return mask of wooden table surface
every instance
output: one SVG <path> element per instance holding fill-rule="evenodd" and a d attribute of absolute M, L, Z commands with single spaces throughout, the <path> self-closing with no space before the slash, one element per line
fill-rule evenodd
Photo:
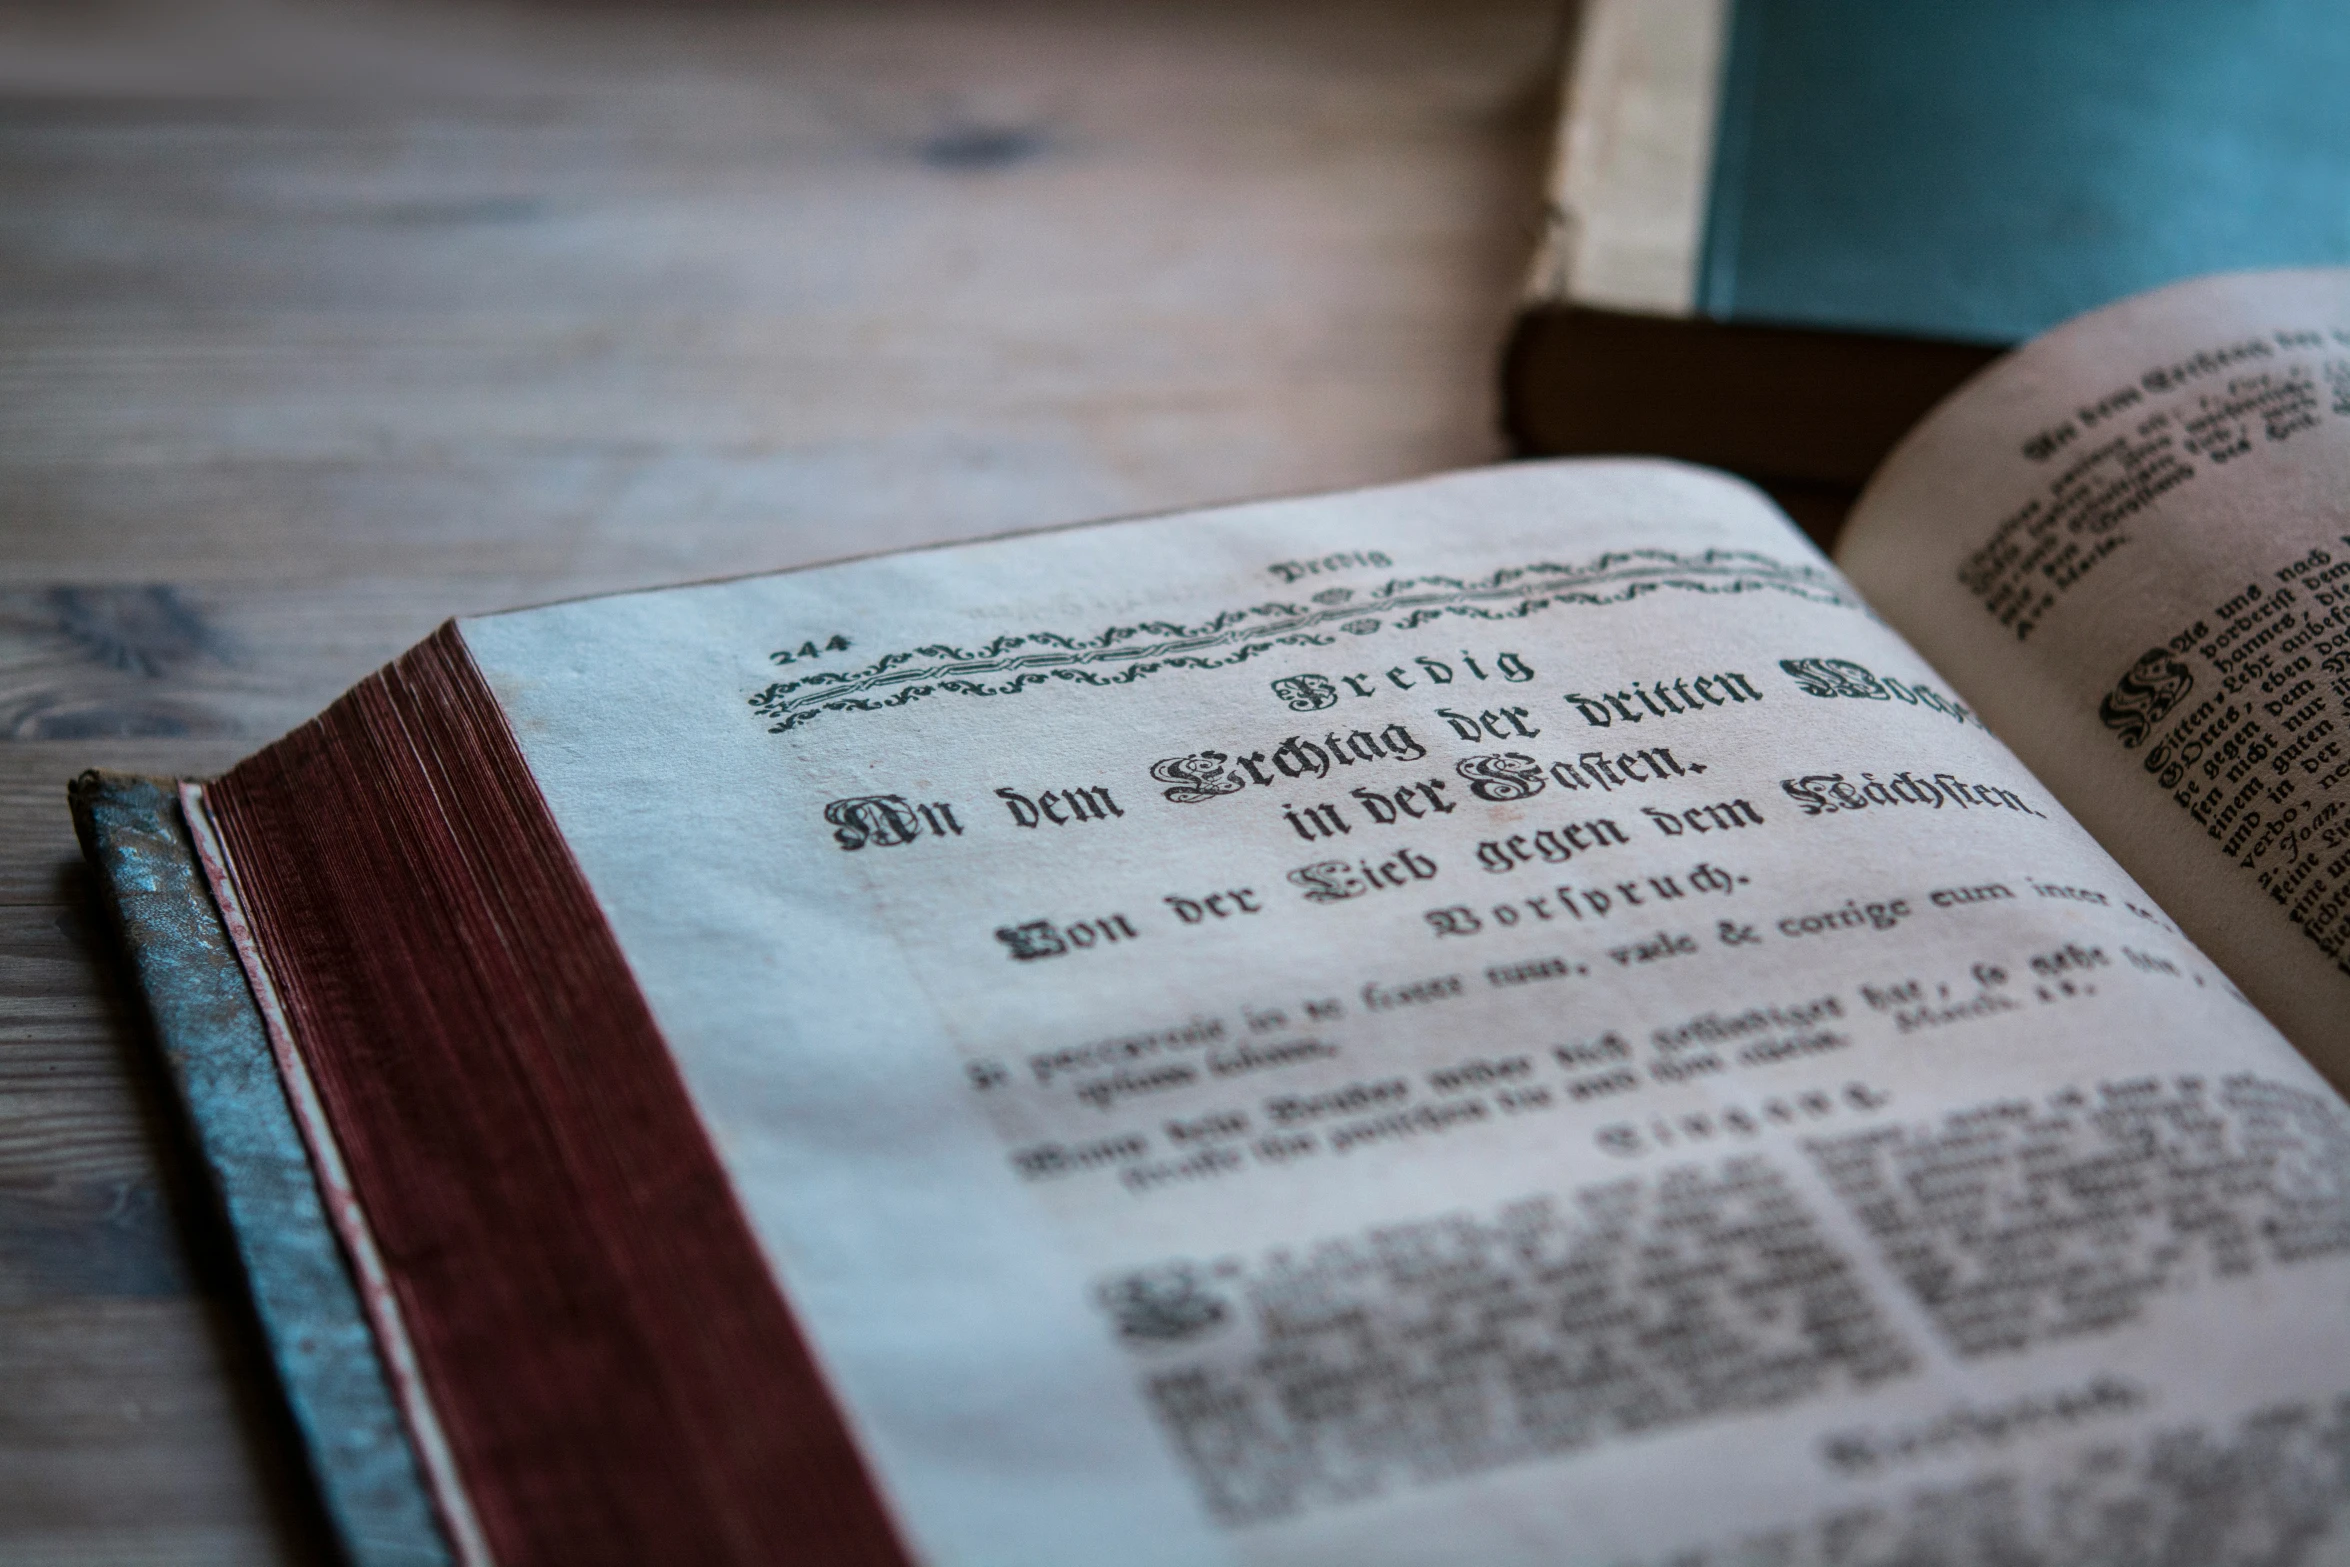
<path fill-rule="evenodd" d="M 85 765 L 205 775 L 285 730 L 449 615 L 1039 524 L 1389 479 L 1495 458 L 1494 356 L 1533 233 L 1558 17 L 1547 0 L 1398 4 L 671 6 L 0 3 L 0 1168 L 0 1561 L 314 1561 L 327 1552 L 200 1178 L 179 1135 L 72 841 L 63 784 Z"/>

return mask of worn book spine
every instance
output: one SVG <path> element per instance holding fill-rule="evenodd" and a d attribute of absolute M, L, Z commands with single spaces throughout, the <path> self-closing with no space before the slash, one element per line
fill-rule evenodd
<path fill-rule="evenodd" d="M 89 771 L 72 783 L 70 795 L 77 831 L 118 929 L 145 1001 L 158 1053 L 233 1234 L 237 1257 L 326 1514 L 347 1559 L 357 1567 L 442 1567 L 455 1561 L 285 1095 L 260 1015 L 198 867 L 172 783 Z"/>

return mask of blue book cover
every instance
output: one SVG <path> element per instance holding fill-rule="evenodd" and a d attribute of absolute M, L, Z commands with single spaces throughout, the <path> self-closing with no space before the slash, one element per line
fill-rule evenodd
<path fill-rule="evenodd" d="M 2350 262 L 2350 8 L 2332 0 L 1978 0 L 1959 5 L 1880 0 L 1738 0 L 1731 6 L 1697 302 L 1706 317 L 2010 344 L 2119 297 L 2207 272 Z"/>
<path fill-rule="evenodd" d="M 2215 271 L 2350 263 L 2350 8 L 2332 0 L 1615 0 L 1584 0 L 1567 70 L 1543 236 L 1504 365 L 1505 422 L 1520 451 L 1548 454 L 1643 452 L 1717 464 L 1760 478 L 1852 488 L 1932 405 L 1999 351 L 2086 310 L 2164 284 Z"/>

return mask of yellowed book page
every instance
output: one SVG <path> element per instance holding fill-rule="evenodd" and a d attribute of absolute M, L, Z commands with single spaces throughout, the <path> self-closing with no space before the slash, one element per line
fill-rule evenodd
<path fill-rule="evenodd" d="M 762 1245 L 910 1539 L 935 1564 L 1228 1564 L 2059 1561 L 2108 1512 L 2133 1519 L 2155 1560 L 2203 1561 L 2209 1511 L 2343 1560 L 2339 1450 L 2350 1414 L 2350 1121 L 2340 1100 L 1911 650 L 1757 493 L 1727 478 L 1659 463 L 1522 464 L 1360 493 L 1086 529 L 471 621 L 462 627 L 665 1035 Z M 1822 685 L 1825 669 L 1872 681 L 1881 701 Z"/>
<path fill-rule="evenodd" d="M 2350 271 L 2234 274 L 2178 285 L 2076 320 L 2001 361 L 1938 409 L 1886 462 L 1855 510 L 1838 556 L 1853 580 L 2232 978 L 2336 1083 L 2350 1081 L 2350 494 Z"/>

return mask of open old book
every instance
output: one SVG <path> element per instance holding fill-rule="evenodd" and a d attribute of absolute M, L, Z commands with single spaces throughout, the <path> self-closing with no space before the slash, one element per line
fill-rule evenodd
<path fill-rule="evenodd" d="M 2350 1109 L 2350 810 L 2350 272 L 2220 276 L 2087 316 L 1999 362 L 1924 422 L 1873 481 L 1832 567 L 1750 487 L 1707 471 L 1637 460 L 1537 464 L 555 606 L 457 623 L 225 778 L 178 791 L 91 776 L 78 794 L 353 1554 L 375 1560 L 1051 1563 L 2297 1563 L 2350 1561 Z"/>

